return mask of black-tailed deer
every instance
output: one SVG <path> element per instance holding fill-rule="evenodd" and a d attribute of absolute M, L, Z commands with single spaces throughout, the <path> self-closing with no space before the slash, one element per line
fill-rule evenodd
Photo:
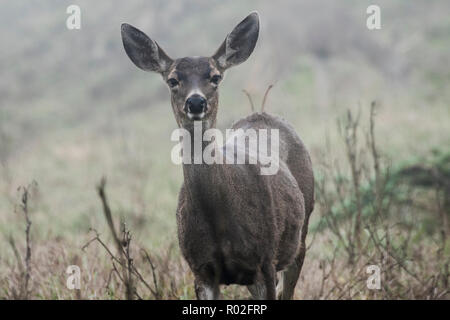
<path fill-rule="evenodd" d="M 279 171 L 272 175 L 260 175 L 261 164 L 211 164 L 190 162 L 183 164 L 184 182 L 180 192 L 177 213 L 178 236 L 181 250 L 195 277 L 196 294 L 199 299 L 216 299 L 220 297 L 219 284 L 233 284 L 247 285 L 254 298 L 276 299 L 277 271 L 283 272 L 279 284 L 279 298 L 292 299 L 305 254 L 305 242 L 309 219 L 314 203 L 314 178 L 309 154 L 293 128 L 281 118 L 263 112 L 252 114 L 234 124 L 233 129 L 254 129 L 279 130 Z M 151 39 L 142 32 L 128 24 L 122 24 L 122 38 L 125 50 L 130 59 L 141 69 L 160 73 L 170 89 L 172 107 L 178 126 L 190 131 L 193 140 L 194 122 L 201 121 L 203 131 L 215 127 L 218 105 L 218 87 L 226 70 L 247 60 L 256 45 L 259 32 L 259 17 L 255 11 L 237 25 L 211 57 L 187 57 L 173 60 Z M 226 152 L 219 147 L 215 152 Z"/>

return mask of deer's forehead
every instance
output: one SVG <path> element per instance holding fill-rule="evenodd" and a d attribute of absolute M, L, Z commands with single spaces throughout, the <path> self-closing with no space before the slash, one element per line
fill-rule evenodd
<path fill-rule="evenodd" d="M 169 75 L 169 77 L 173 76 L 178 78 L 179 80 L 183 80 L 195 77 L 196 78 L 201 78 L 207 79 L 213 75 L 219 73 L 219 71 L 216 67 L 214 62 L 211 58 L 205 57 L 187 57 L 176 60 Z"/>

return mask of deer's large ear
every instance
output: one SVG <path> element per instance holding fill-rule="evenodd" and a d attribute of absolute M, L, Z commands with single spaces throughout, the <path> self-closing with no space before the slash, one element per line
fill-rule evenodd
<path fill-rule="evenodd" d="M 216 61 L 219 67 L 223 70 L 246 61 L 253 51 L 257 41 L 259 33 L 259 16 L 257 12 L 253 12 L 244 19 L 244 20 L 240 22 L 226 38 L 214 55 L 212 56 Z"/>
<path fill-rule="evenodd" d="M 121 27 L 121 34 L 124 48 L 128 56 L 136 66 L 145 71 L 152 71 L 162 73 L 167 71 L 173 61 L 159 46 L 156 42 L 151 39 L 144 33 L 131 25 L 124 23 Z"/>

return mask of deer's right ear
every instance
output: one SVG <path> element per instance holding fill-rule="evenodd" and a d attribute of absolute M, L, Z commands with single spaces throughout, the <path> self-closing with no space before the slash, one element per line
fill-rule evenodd
<path fill-rule="evenodd" d="M 145 71 L 152 71 L 160 73 L 167 71 L 173 61 L 158 45 L 156 42 L 151 39 L 144 33 L 131 25 L 124 23 L 121 27 L 121 34 L 124 48 L 128 56 L 136 66 Z"/>

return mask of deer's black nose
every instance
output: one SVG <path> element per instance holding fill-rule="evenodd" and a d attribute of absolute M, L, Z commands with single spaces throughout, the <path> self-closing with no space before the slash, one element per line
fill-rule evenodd
<path fill-rule="evenodd" d="M 200 114 L 206 111 L 207 102 L 205 98 L 198 94 L 193 94 L 186 100 L 185 107 L 185 111 L 195 115 Z"/>

